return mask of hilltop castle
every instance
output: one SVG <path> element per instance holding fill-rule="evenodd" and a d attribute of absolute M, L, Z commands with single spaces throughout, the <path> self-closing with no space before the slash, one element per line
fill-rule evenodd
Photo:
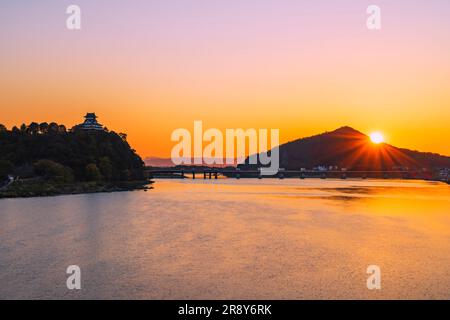
<path fill-rule="evenodd" d="M 84 130 L 89 130 L 104 131 L 104 130 L 103 126 L 99 123 L 97 121 L 97 117 L 95 113 L 87 113 L 85 117 L 84 116 L 85 120 L 82 124 L 75 126 L 79 129 Z"/>

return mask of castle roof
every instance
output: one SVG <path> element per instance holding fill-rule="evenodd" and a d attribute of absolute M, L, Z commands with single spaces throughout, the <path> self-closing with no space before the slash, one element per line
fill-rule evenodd
<path fill-rule="evenodd" d="M 85 117 L 84 116 L 85 120 L 84 123 L 83 123 L 78 126 L 80 129 L 87 130 L 93 130 L 102 131 L 104 130 L 103 126 L 99 123 L 96 121 L 97 117 L 95 113 L 87 113 Z"/>
<path fill-rule="evenodd" d="M 87 113 L 85 117 L 87 119 L 96 119 L 97 117 L 95 113 Z"/>

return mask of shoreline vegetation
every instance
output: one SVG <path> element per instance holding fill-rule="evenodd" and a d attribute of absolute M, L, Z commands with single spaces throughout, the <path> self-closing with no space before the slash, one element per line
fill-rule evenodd
<path fill-rule="evenodd" d="M 54 123 L 32 123 L 18 127 L 14 127 L 10 130 L 0 124 L 0 198 L 19 198 L 53 196 L 57 195 L 144 190 L 151 189 L 151 181 L 145 176 L 145 165 L 141 158 L 128 144 L 126 134 L 114 132 L 102 127 L 95 130 L 87 130 L 80 126 L 76 126 L 68 131 L 65 126 Z"/>

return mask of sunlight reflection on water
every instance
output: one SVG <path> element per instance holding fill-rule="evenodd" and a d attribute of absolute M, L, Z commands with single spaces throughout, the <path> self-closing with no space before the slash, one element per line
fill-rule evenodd
<path fill-rule="evenodd" d="M 225 299 L 428 298 L 450 298 L 450 186 L 440 183 L 416 181 L 369 180 L 281 180 L 222 179 L 218 180 L 157 180 L 152 191 L 78 195 L 45 198 L 0 200 L 0 298 L 52 298 Z M 82 291 L 75 292 L 66 290 L 66 267 L 73 264 L 80 265 L 82 272 Z M 366 267 L 372 264 L 380 265 L 382 273 L 382 290 L 373 292 L 366 288 Z"/>

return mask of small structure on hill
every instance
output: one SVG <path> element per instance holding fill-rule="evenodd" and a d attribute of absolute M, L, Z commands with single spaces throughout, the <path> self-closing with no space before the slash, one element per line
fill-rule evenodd
<path fill-rule="evenodd" d="M 85 120 L 84 123 L 81 124 L 76 126 L 77 129 L 86 130 L 104 131 L 104 127 L 99 123 L 97 121 L 97 117 L 95 113 L 87 113 L 85 117 L 84 116 Z"/>

